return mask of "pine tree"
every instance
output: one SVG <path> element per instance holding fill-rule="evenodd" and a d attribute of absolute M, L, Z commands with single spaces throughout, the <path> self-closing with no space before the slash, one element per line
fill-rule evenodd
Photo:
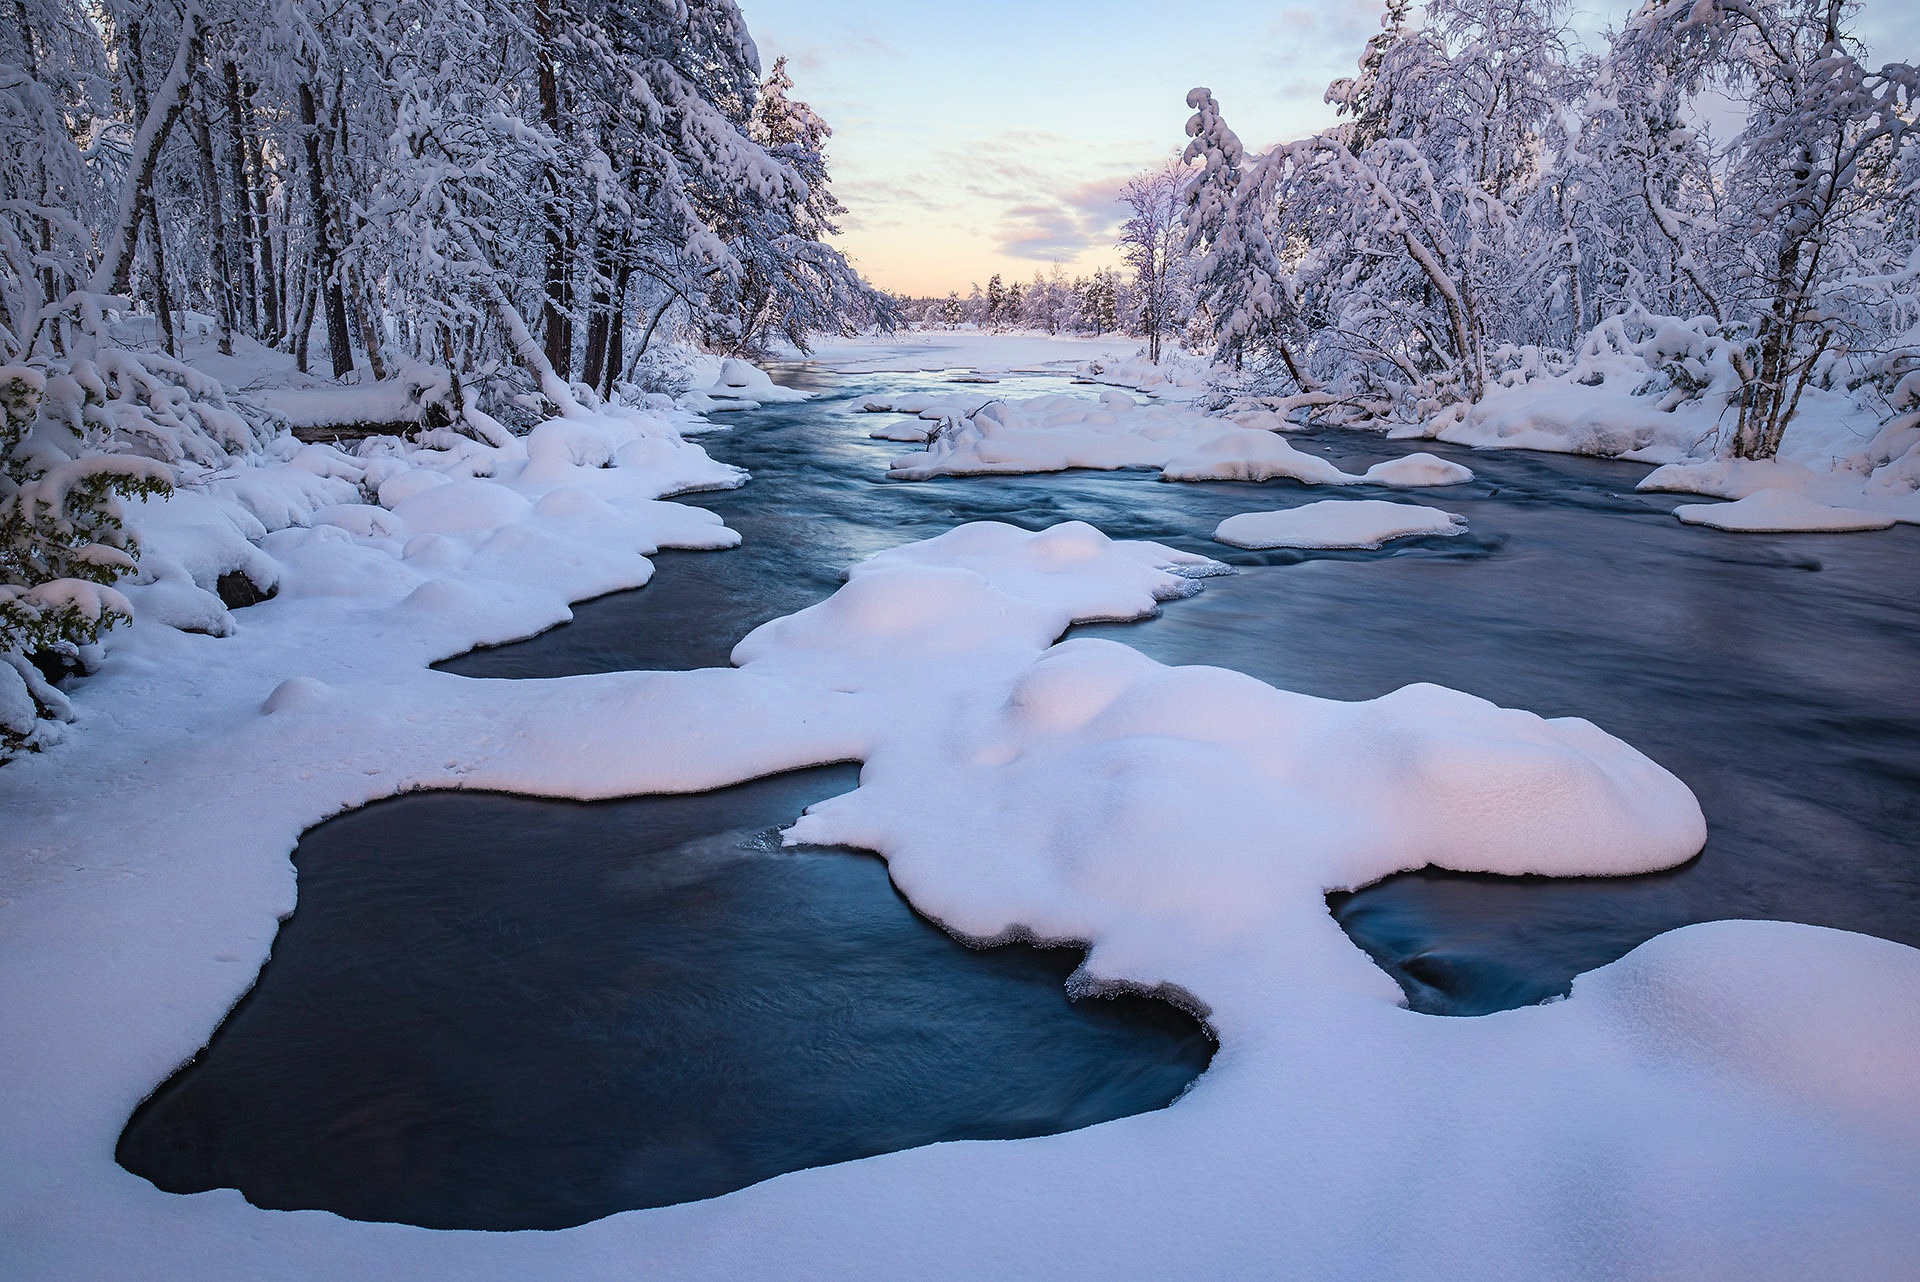
<path fill-rule="evenodd" d="M 1191 270 L 1196 304 L 1213 317 L 1217 356 L 1239 370 L 1271 353 L 1278 356 L 1294 386 L 1304 389 L 1312 385 L 1287 336 L 1298 323 L 1286 273 L 1267 229 L 1267 217 L 1283 214 L 1271 183 L 1277 174 L 1263 165 L 1251 176 L 1243 169 L 1244 150 L 1209 90 L 1196 87 L 1186 101 L 1196 109 L 1186 128 L 1190 139 L 1182 164 L 1201 166 L 1185 191 L 1184 252 L 1197 256 Z"/>

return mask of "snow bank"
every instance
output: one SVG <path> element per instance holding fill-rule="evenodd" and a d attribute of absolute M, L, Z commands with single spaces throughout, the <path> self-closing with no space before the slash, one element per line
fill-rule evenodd
<path fill-rule="evenodd" d="M 1097 401 L 1067 394 L 1010 400 L 973 395 L 946 397 L 919 395 L 864 403 L 867 411 L 897 410 L 917 417 L 870 432 L 877 439 L 925 441 L 924 450 L 893 460 L 890 476 L 913 481 L 946 475 L 1044 473 L 1072 468 L 1160 470 L 1165 479 L 1180 481 L 1262 481 L 1288 479 L 1311 485 L 1372 485 L 1407 488 L 1453 485 L 1473 479 L 1469 469 L 1425 453 L 1376 464 L 1363 475 L 1349 474 L 1327 460 L 1299 450 L 1271 429 L 1271 416 L 1255 412 L 1263 427 L 1244 427 L 1180 404 L 1141 404 L 1124 392 L 1108 389 Z"/>
<path fill-rule="evenodd" d="M 1722 528 L 1752 530 L 1881 529 L 1895 522 L 1920 523 L 1920 412 L 1897 408 L 1920 402 L 1920 380 L 1894 393 L 1895 416 L 1884 424 L 1860 402 L 1818 389 L 1807 390 L 1775 460 L 1715 459 L 1731 429 L 1732 413 L 1711 396 L 1692 401 L 1636 392 L 1637 380 L 1610 379 L 1590 386 L 1566 376 L 1492 388 L 1478 405 L 1455 407 L 1426 424 L 1389 435 L 1431 438 L 1481 448 L 1515 448 L 1616 457 L 1661 465 L 1637 487 L 1644 491 L 1675 491 L 1738 500 L 1772 489 L 1793 497 L 1770 500 L 1747 511 L 1767 510 L 1764 520 L 1790 522 L 1784 525 L 1755 525 L 1736 512 Z M 1891 519 L 1861 523 L 1860 511 Z M 1821 514 L 1816 508 L 1839 509 L 1843 515 Z"/>
<path fill-rule="evenodd" d="M 1634 395 L 1631 387 L 1618 384 L 1587 386 L 1571 381 L 1541 380 L 1512 387 L 1492 387 L 1478 404 L 1455 407 L 1408 434 L 1479 448 L 1511 448 L 1617 457 L 1660 464 L 1700 456 L 1717 430 L 1714 413 L 1700 406 L 1688 406 L 1669 413 L 1653 398 Z"/>
<path fill-rule="evenodd" d="M 1377 548 L 1394 539 L 1423 535 L 1456 535 L 1466 532 L 1466 518 L 1429 507 L 1378 500 L 1325 500 L 1286 510 L 1238 514 L 1221 522 L 1213 534 L 1217 541 L 1242 548 L 1263 549 L 1284 547 L 1332 549 Z"/>
<path fill-rule="evenodd" d="M 1212 364 L 1206 357 L 1169 348 L 1164 351 L 1159 364 L 1149 359 L 1145 348 L 1138 349 L 1130 356 L 1120 359 L 1109 357 L 1082 362 L 1076 369 L 1078 376 L 1089 381 L 1130 388 L 1159 400 L 1193 401 L 1210 391 Z"/>
<path fill-rule="evenodd" d="M 287 428 L 305 430 L 336 428 L 383 428 L 421 424 L 430 405 L 449 403 L 452 387 L 447 370 L 415 365 L 402 370 L 389 379 L 356 385 L 282 386 L 262 388 L 251 393 L 251 399 L 273 413 Z"/>
<path fill-rule="evenodd" d="M 1762 489 L 1734 502 L 1680 505 L 1673 514 L 1684 523 L 1737 532 L 1844 532 L 1886 529 L 1897 523 L 1894 517 L 1865 511 L 1827 506 L 1790 491 L 1778 489 Z"/>
<path fill-rule="evenodd" d="M 1641 481 L 1637 488 L 1644 492 L 1679 492 L 1736 500 L 1726 505 L 1686 505 L 1675 511 L 1682 521 L 1741 531 L 1834 531 L 1885 529 L 1899 522 L 1920 523 L 1920 491 L 1910 487 L 1895 469 L 1870 473 L 1848 468 L 1823 469 L 1789 459 L 1766 460 L 1723 460 L 1662 466 Z"/>
<path fill-rule="evenodd" d="M 115 637 L 65 746 L 0 769 L 7 842 L 0 859 L 0 1150 L 10 1272 L 24 1278 L 566 1278 L 1385 1277 L 1899 1277 L 1920 1247 L 1920 1121 L 1911 1090 L 1920 1035 L 1920 950 L 1811 927 L 1731 922 L 1679 930 L 1576 982 L 1570 1000 L 1471 1020 L 1419 1016 L 1328 914 L 1325 894 L 1427 864 L 1499 874 L 1620 874 L 1671 866 L 1701 848 L 1702 814 L 1683 782 L 1590 722 L 1544 718 L 1429 685 L 1354 704 L 1298 695 L 1216 667 L 1168 668 L 1110 640 L 1055 641 L 1074 620 L 1141 617 L 1218 568 L 1203 558 L 1070 525 L 1035 533 L 984 523 L 873 557 L 830 599 L 752 632 L 727 668 L 504 682 L 432 673 L 428 660 L 555 622 L 568 598 L 639 578 L 652 547 L 731 542 L 712 514 L 638 496 L 729 477 L 675 440 L 669 419 L 619 417 L 570 424 L 517 447 L 382 442 L 351 455 L 361 498 L 259 538 L 281 588 L 222 640 L 139 621 Z M 1172 1108 L 1046 1139 L 947 1144 L 791 1174 L 727 1196 L 548 1233 L 453 1233 L 253 1209 L 231 1191 L 177 1198 L 115 1167 L 114 1142 L 137 1101 L 197 1050 L 254 978 L 295 895 L 288 855 L 303 828 L 344 808 L 414 788 L 474 788 L 581 797 L 709 788 L 804 764 L 862 760 L 859 789 L 810 809 L 788 836 L 877 850 L 914 906 L 968 936 L 1085 940 L 1091 949 L 1073 987 L 1163 990 L 1203 1012 L 1222 1047 L 1205 1076 Z M 182 513 L 182 528 L 259 518 L 211 495 Z M 206 561 L 173 555 L 188 580 L 223 563 L 223 536 L 206 536 Z"/>
<path fill-rule="evenodd" d="M 994 333 L 971 330 L 908 330 L 885 335 L 844 338 L 820 335 L 810 358 L 824 368 L 847 373 L 907 373 L 957 370 L 990 376 L 1022 372 L 1071 373 L 1088 360 L 1114 360 L 1138 345 L 1133 339 L 1117 335 L 1090 338 L 1029 332 Z"/>
<path fill-rule="evenodd" d="M 763 404 L 796 402 L 810 399 L 811 393 L 777 385 L 766 372 L 741 359 L 700 356 L 691 363 L 696 386 L 679 398 L 679 406 L 694 413 L 723 412 L 758 408 Z"/>
<path fill-rule="evenodd" d="M 661 547 L 724 548 L 739 541 L 711 512 L 656 501 L 669 494 L 741 485 L 746 473 L 716 462 L 679 434 L 690 415 L 612 408 L 582 417 L 552 420 L 501 446 L 489 446 L 442 429 L 413 442 L 376 436 L 345 450 L 332 445 L 302 445 L 284 436 L 239 465 L 214 472 L 180 471 L 172 497 L 130 505 L 128 521 L 144 549 L 137 574 L 122 586 L 132 606 L 135 635 L 150 625 L 229 638 L 240 626 L 221 594 L 221 579 L 238 574 L 258 598 L 284 589 L 288 598 L 397 603 L 420 591 L 444 594 L 450 573 L 491 609 L 538 599 L 534 629 L 567 619 L 569 600 L 644 584 L 652 574 L 649 555 Z M 518 634 L 503 621 L 483 633 L 492 642 Z"/>

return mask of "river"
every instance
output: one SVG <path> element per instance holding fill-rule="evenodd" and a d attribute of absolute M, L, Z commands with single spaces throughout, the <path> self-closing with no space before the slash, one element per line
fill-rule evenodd
<path fill-rule="evenodd" d="M 1040 1135 L 1165 1105 L 1205 1067 L 1212 1047 L 1193 1019 L 1149 998 L 1066 1000 L 1073 950 L 965 950 L 909 910 L 874 859 L 845 851 L 780 851 L 772 834 L 810 802 L 853 786 L 855 771 L 831 766 L 698 797 L 576 804 L 457 794 L 398 797 L 318 826 L 296 853 L 301 899 L 257 985 L 201 1056 L 137 1114 L 121 1144 L 122 1163 L 175 1191 L 235 1185 L 258 1203 L 449 1227 L 561 1227 L 621 1209 L 709 1196 L 787 1170 L 946 1139 Z M 1595 459 L 1470 451 L 1327 431 L 1293 438 L 1350 470 L 1422 447 L 1468 464 L 1474 483 L 1408 497 L 1466 515 L 1464 537 L 1409 540 L 1382 552 L 1246 553 L 1206 537 L 1226 515 L 1302 501 L 1296 485 L 1171 484 L 1142 472 L 888 482 L 884 463 L 908 447 L 867 439 L 869 397 L 948 388 L 938 374 L 835 376 L 796 366 L 781 376 L 819 392 L 814 401 L 728 416 L 708 452 L 754 473 L 744 490 L 691 496 L 745 536 L 732 552 L 663 554 L 650 586 L 580 605 L 571 625 L 441 665 L 465 676 L 519 678 L 720 665 L 747 630 L 831 594 L 848 564 L 883 548 L 985 518 L 1038 528 L 1071 519 L 1205 553 L 1239 568 L 1147 623 L 1085 626 L 1167 662 L 1227 666 L 1296 691 L 1350 700 L 1429 680 L 1549 716 L 1585 716 L 1679 774 L 1699 795 L 1712 834 L 1702 856 L 1668 873 L 1607 880 L 1485 877 L 1421 870 L 1329 899 L 1330 912 L 1428 1014 L 1472 1015 L 1544 1000 L 1653 935 L 1690 922 L 1739 917 L 1810 921 L 1920 945 L 1920 699 L 1915 698 L 1920 528 L 1844 536 L 1751 536 L 1682 527 L 1670 514 L 1680 497 L 1633 493 L 1647 467 Z M 1063 390 L 1059 377 L 1008 378 L 993 391 L 1011 397 Z"/>

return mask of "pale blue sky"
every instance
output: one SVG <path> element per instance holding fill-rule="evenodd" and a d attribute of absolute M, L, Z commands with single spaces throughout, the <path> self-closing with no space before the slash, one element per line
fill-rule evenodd
<path fill-rule="evenodd" d="M 1321 100 L 1328 80 L 1351 73 L 1366 38 L 1377 29 L 1382 0 L 1325 0 L 1315 3 L 1147 3 L 1142 0 L 975 0 L 971 3 L 868 0 L 740 0 L 765 62 L 788 54 L 798 96 L 810 101 L 837 131 L 831 152 L 838 191 L 850 211 L 842 246 L 882 286 L 916 294 L 945 294 L 998 271 L 1025 279 L 1057 257 L 1070 271 L 1112 261 L 1113 194 L 1126 177 L 1170 155 L 1183 143 L 1188 88 L 1210 86 L 1242 140 L 1256 148 L 1318 128 L 1333 118 Z M 1858 25 L 1880 58 L 1920 59 L 1920 6 L 1909 0 L 1866 0 Z M 1625 2 L 1584 0 L 1576 25 L 1592 30 L 1628 11 Z"/>

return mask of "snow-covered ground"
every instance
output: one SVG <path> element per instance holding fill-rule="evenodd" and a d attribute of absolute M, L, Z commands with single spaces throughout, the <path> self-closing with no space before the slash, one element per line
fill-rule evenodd
<path fill-rule="evenodd" d="M 1684 403 L 1669 411 L 1656 396 L 1636 395 L 1618 382 L 1587 386 L 1571 379 L 1545 380 L 1491 389 L 1479 405 L 1447 412 L 1422 425 L 1396 430 L 1392 435 L 1429 438 L 1481 448 L 1516 448 L 1609 456 L 1661 464 L 1638 488 L 1740 500 L 1768 491 L 1777 497 L 1721 518 L 1693 522 L 1744 531 L 1875 529 L 1897 522 L 1920 523 L 1920 407 L 1919 374 L 1894 397 L 1907 410 L 1888 421 L 1853 400 L 1815 389 L 1806 393 L 1773 461 L 1734 460 L 1715 457 L 1734 417 L 1706 401 Z M 1862 511 L 1882 517 L 1877 523 L 1861 519 Z"/>
<path fill-rule="evenodd" d="M 1618 371 L 1591 384 L 1572 376 L 1491 387 L 1480 404 L 1448 410 L 1424 422 L 1384 426 L 1391 438 L 1436 440 L 1483 449 L 1522 449 L 1612 457 L 1660 465 L 1639 487 L 1736 501 L 1769 489 L 1793 498 L 1766 500 L 1764 523 L 1736 513 L 1704 523 L 1731 530 L 1853 530 L 1883 528 L 1890 522 L 1920 523 L 1920 373 L 1909 377 L 1891 396 L 1892 413 L 1819 389 L 1808 390 L 1774 460 L 1758 462 L 1718 458 L 1733 417 L 1710 398 L 1668 405 L 1665 397 L 1635 394 L 1646 372 Z M 1160 467 L 1170 479 L 1296 479 L 1311 483 L 1342 483 L 1300 470 L 1299 453 L 1271 435 L 1294 426 L 1268 410 L 1237 410 L 1230 417 L 1249 434 L 1221 435 L 1222 419 L 1184 408 L 1205 390 L 1206 372 L 1188 355 L 1171 352 L 1157 367 L 1124 335 L 1098 340 L 966 331 L 912 331 L 888 338 L 867 337 L 824 344 L 817 357 L 825 367 L 845 371 L 959 370 L 990 375 L 1019 370 L 1051 370 L 1141 392 L 1157 402 L 1149 416 L 1116 423 L 1089 409 L 1030 408 L 1026 416 L 995 409 L 984 423 L 971 417 L 993 399 L 989 392 L 894 407 L 950 428 L 926 455 L 903 459 L 895 471 L 903 477 L 1113 467 Z M 929 428 L 896 422 L 874 432 L 883 439 L 926 441 Z M 1434 484 L 1446 481 L 1390 481 L 1372 476 L 1373 484 Z M 1109 412 L 1132 405 L 1130 399 L 1101 406 Z"/>
<path fill-rule="evenodd" d="M 1137 340 L 1125 335 L 1110 334 L 1100 338 L 964 329 L 910 329 L 887 335 L 846 338 L 820 337 L 808 358 L 824 368 L 843 373 L 928 372 L 955 370 L 984 377 L 1021 372 L 1073 373 L 1085 361 L 1120 361 L 1140 346 Z"/>
<path fill-rule="evenodd" d="M 1041 473 L 1072 469 L 1157 469 L 1170 481 L 1262 481 L 1284 478 L 1310 485 L 1373 485 L 1399 489 L 1444 486 L 1472 480 L 1471 469 L 1424 453 L 1377 463 L 1362 474 L 1349 474 L 1326 460 L 1297 449 L 1277 432 L 1278 420 L 1266 410 L 1247 411 L 1230 420 L 1176 402 L 1142 404 L 1126 392 L 1109 387 L 1097 398 L 1054 395 L 1008 400 L 976 392 L 943 397 L 918 395 L 867 399 L 866 411 L 911 415 L 884 423 L 869 434 L 878 439 L 923 443 L 923 450 L 894 459 L 888 471 L 899 480 L 925 480 L 936 476 Z"/>
<path fill-rule="evenodd" d="M 1039 533 L 975 524 L 857 565 L 834 597 L 743 638 L 733 668 L 502 682 L 433 673 L 430 660 L 553 624 L 570 600 L 645 581 L 654 547 L 729 545 L 717 518 L 657 496 L 741 479 L 681 439 L 676 415 L 659 410 L 554 421 L 507 448 L 438 435 L 422 446 L 310 447 L 179 510 L 163 585 L 218 624 L 190 634 L 164 625 L 154 605 L 113 641 L 66 743 L 0 769 L 7 855 L 0 865 L 0 1194 L 6 1274 L 18 1278 L 665 1277 L 1897 1277 L 1919 1250 L 1920 951 L 1835 930 L 1746 922 L 1687 927 L 1577 981 L 1570 1000 L 1473 1020 L 1419 1016 L 1328 915 L 1325 894 L 1425 864 L 1498 873 L 1621 874 L 1676 864 L 1702 845 L 1702 815 L 1683 782 L 1586 721 L 1543 719 L 1429 685 L 1350 705 L 1293 694 L 1219 668 L 1168 668 L 1107 640 L 1054 641 L 1075 620 L 1137 618 L 1196 589 L 1211 561 L 1070 524 Z M 578 798 L 701 788 L 847 758 L 864 762 L 859 790 L 813 808 L 792 839 L 877 849 L 915 906 L 971 938 L 1025 934 L 1092 944 L 1078 982 L 1168 991 L 1205 1014 L 1222 1047 L 1208 1072 L 1174 1108 L 1047 1139 L 944 1144 L 786 1176 L 728 1196 L 549 1233 L 441 1232 L 250 1208 L 236 1192 L 167 1195 L 113 1164 L 114 1141 L 136 1103 L 200 1046 L 255 975 L 296 895 L 289 855 L 302 829 L 339 810 L 412 788 L 479 788 Z M 201 580 L 229 563 L 278 585 L 272 601 L 220 615 Z"/>

